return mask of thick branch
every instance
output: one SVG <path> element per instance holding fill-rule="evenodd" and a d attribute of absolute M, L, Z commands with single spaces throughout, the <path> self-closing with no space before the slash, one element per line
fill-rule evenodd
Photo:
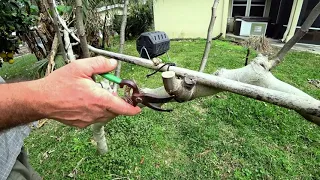
<path fill-rule="evenodd" d="M 199 72 L 191 70 L 178 67 L 170 67 L 170 70 L 175 72 L 177 75 L 182 76 L 188 74 L 197 78 L 197 83 L 216 88 L 228 91 L 245 96 L 274 104 L 288 108 L 293 109 L 304 112 L 308 114 L 320 115 L 320 102 L 313 98 L 309 98 L 297 96 L 291 94 L 268 89 L 247 84 L 235 81 L 220 77 Z M 150 61 L 146 59 L 116 53 L 98 49 L 91 46 L 88 48 L 95 53 L 103 55 L 123 61 L 145 67 L 151 69 L 159 69 L 163 64 L 156 66 Z M 160 71 L 167 71 L 168 67 L 164 66 Z M 80 40 L 71 33 L 71 34 L 78 41 Z M 68 27 L 64 26 L 69 32 Z M 62 20 L 61 18 L 58 19 Z"/>
<path fill-rule="evenodd" d="M 282 62 L 284 57 L 291 48 L 306 34 L 311 26 L 318 17 L 320 14 L 320 1 L 313 9 L 301 27 L 289 41 L 283 46 L 281 50 L 277 53 L 276 58 L 270 61 L 270 66 L 272 66 L 268 69 L 272 69 Z"/>
<path fill-rule="evenodd" d="M 219 0 L 214 0 L 214 3 L 212 7 L 212 13 L 209 26 L 208 29 L 207 36 L 207 40 L 206 45 L 203 56 L 199 71 L 202 72 L 204 71 L 207 61 L 211 46 L 212 37 L 212 33 L 214 25 L 216 18 L 216 10 L 219 3 Z"/>
<path fill-rule="evenodd" d="M 56 9 L 53 3 L 53 0 L 48 0 L 48 3 L 50 7 L 50 9 L 52 12 L 52 16 L 54 25 L 55 33 L 57 34 L 58 38 L 59 46 L 59 50 L 62 54 L 64 60 L 67 64 L 68 61 L 65 50 L 63 46 L 63 43 L 60 31 L 58 24 L 57 18 L 58 14 L 55 10 L 56 10 Z"/>
<path fill-rule="evenodd" d="M 87 41 L 86 37 L 84 24 L 83 22 L 83 18 L 82 13 L 83 15 L 82 8 L 82 0 L 76 0 L 76 22 L 78 35 L 80 39 L 80 43 L 81 49 L 83 54 L 81 55 L 85 58 L 91 57 L 90 56 L 89 50 L 88 48 Z"/>

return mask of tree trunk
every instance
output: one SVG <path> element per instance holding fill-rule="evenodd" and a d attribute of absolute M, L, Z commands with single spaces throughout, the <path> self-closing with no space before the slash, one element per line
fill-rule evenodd
<path fill-rule="evenodd" d="M 83 58 L 87 58 L 90 57 L 89 49 L 88 48 L 86 36 L 85 31 L 84 22 L 83 24 L 82 7 L 82 0 L 76 0 L 76 18 L 77 30 L 80 41 L 80 44 L 82 52 L 82 56 Z"/>
<path fill-rule="evenodd" d="M 68 63 L 68 61 L 65 50 L 64 48 L 62 39 L 58 23 L 57 18 L 57 12 L 56 14 L 55 8 L 53 4 L 53 0 L 48 0 L 48 3 L 50 7 L 50 9 L 52 13 L 53 22 L 55 31 L 56 35 L 57 33 L 59 45 L 59 50 L 62 54 L 62 56 L 65 62 Z"/>
<path fill-rule="evenodd" d="M 105 49 L 105 45 L 106 35 L 106 26 L 107 16 L 108 12 L 106 12 L 104 20 L 103 30 L 102 35 L 103 33 L 102 42 L 101 48 L 104 49 Z"/>
<path fill-rule="evenodd" d="M 214 25 L 216 18 L 216 10 L 219 3 L 219 0 L 214 0 L 214 3 L 212 7 L 212 11 L 210 23 L 208 29 L 207 36 L 207 40 L 206 45 L 203 56 L 200 67 L 199 71 L 202 72 L 204 71 L 207 61 L 211 46 L 212 37 L 212 33 Z"/>
<path fill-rule="evenodd" d="M 125 32 L 127 21 L 127 12 L 129 1 L 130 0 L 125 0 L 124 6 L 123 8 L 123 12 L 121 28 L 120 33 L 120 44 L 119 53 L 122 54 L 124 50 L 125 36 Z M 121 69 L 121 63 L 119 60 L 118 63 L 115 73 L 115 75 L 118 77 L 120 77 Z M 117 89 L 117 84 L 114 84 L 114 88 L 116 92 Z"/>

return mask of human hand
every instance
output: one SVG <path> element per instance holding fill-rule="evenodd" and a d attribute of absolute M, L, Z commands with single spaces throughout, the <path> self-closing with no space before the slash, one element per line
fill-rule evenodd
<path fill-rule="evenodd" d="M 94 123 L 109 121 L 119 115 L 137 115 L 140 111 L 140 107 L 134 107 L 117 96 L 102 88 L 97 86 L 91 77 L 95 74 L 105 73 L 111 71 L 116 67 L 117 63 L 115 59 L 109 59 L 99 56 L 75 61 L 53 72 L 48 76 L 40 80 L 42 85 L 42 92 L 40 96 L 43 102 L 42 111 L 46 117 L 58 120 L 63 123 L 69 125 L 80 127 L 82 128 Z"/>

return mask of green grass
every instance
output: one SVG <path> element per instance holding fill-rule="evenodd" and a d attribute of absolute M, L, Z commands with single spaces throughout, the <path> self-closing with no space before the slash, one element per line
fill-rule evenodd
<path fill-rule="evenodd" d="M 264 179 L 320 179 L 320 128 L 304 120 L 293 111 L 233 94 L 229 93 L 222 93 L 219 98 L 215 96 L 197 99 L 191 102 L 183 103 L 173 103 L 166 106 L 175 110 L 171 113 L 163 113 L 144 108 L 142 114 L 132 117 L 118 117 L 106 126 L 106 130 L 109 149 L 108 154 L 101 156 L 97 154 L 95 147 L 92 143 L 92 133 L 90 128 L 80 129 L 69 127 L 53 121 L 34 131 L 25 141 L 25 145 L 30 155 L 31 165 L 46 179 L 64 179 L 76 167 L 78 162 L 83 159 L 77 168 L 77 179 L 114 179 L 118 178 L 143 179 Z M 274 72 L 275 76 L 302 89 L 314 97 L 320 100 L 320 90 L 308 83 L 307 79 L 320 79 L 320 55 L 301 52 L 291 52 L 283 63 Z M 211 73 L 221 67 L 230 68 L 238 68 L 243 66 L 246 53 L 245 48 L 220 41 L 214 41 L 205 72 Z M 193 41 L 171 42 L 170 57 L 172 62 L 176 63 L 181 67 L 197 70 L 199 66 L 205 44 L 204 40 Z M 153 71 L 130 64 L 123 64 L 122 78 L 135 79 L 141 87 L 157 87 L 161 85 L 161 79 L 159 74 L 147 79 L 145 75 Z M 35 61 L 26 58 L 9 67 L 3 67 L 1 75 L 7 73 L 9 77 L 29 76 L 28 71 L 22 71 L 28 62 L 32 64 Z M 128 42 L 126 46 L 126 54 L 138 56 L 134 42 Z M 117 51 L 118 47 L 114 47 L 110 50 Z M 22 70 L 14 71 L 15 67 Z M 164 56 L 164 61 L 170 61 Z M 251 58 L 256 55 L 252 53 Z"/>

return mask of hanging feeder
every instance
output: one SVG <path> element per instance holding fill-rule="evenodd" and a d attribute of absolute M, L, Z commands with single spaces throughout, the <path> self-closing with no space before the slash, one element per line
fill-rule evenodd
<path fill-rule="evenodd" d="M 142 58 L 151 59 L 159 56 L 165 53 L 169 50 L 170 46 L 170 40 L 166 34 L 167 33 L 159 31 L 156 31 L 152 32 L 145 32 L 140 35 L 136 42 L 136 46 L 137 50 Z"/>

